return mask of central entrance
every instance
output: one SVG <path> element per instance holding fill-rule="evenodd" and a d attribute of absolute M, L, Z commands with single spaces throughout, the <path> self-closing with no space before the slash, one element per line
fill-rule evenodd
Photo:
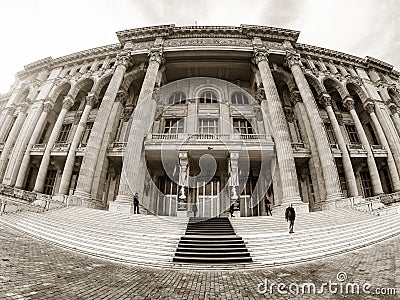
<path fill-rule="evenodd" d="M 195 200 L 197 204 L 199 217 L 212 217 L 217 216 L 221 213 L 220 208 L 220 187 L 221 183 L 219 177 L 215 177 L 207 182 L 205 179 L 200 178 L 197 182 L 197 187 L 195 190 Z"/>

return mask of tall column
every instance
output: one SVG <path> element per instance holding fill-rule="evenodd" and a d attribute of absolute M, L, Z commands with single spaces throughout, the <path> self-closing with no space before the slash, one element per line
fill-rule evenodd
<path fill-rule="evenodd" d="M 30 152 L 31 148 L 35 145 L 39 138 L 44 126 L 45 126 L 48 115 L 53 106 L 48 102 L 43 105 L 43 110 L 33 132 L 33 133 L 28 143 L 17 177 L 15 185 L 16 188 L 23 188 L 26 176 L 28 171 L 30 160 Z"/>
<path fill-rule="evenodd" d="M 261 100 L 261 107 L 264 112 L 265 113 L 270 116 L 271 120 L 273 135 L 275 141 L 280 178 L 281 186 L 285 188 L 282 189 L 282 206 L 292 203 L 303 204 L 300 197 L 297 178 L 296 169 L 292 148 L 289 132 L 279 96 L 269 65 L 268 58 L 269 53 L 267 51 L 262 45 L 260 39 L 254 37 L 253 41 L 254 49 L 254 63 L 258 66 L 265 92 L 266 99 Z"/>
<path fill-rule="evenodd" d="M 34 192 L 35 191 L 40 193 L 43 192 L 45 181 L 48 169 L 50 163 L 51 153 L 53 147 L 59 135 L 66 115 L 69 110 L 74 104 L 74 100 L 71 96 L 67 95 L 64 99 L 62 108 L 59 114 L 46 146 L 41 162 L 38 173 L 34 188 Z"/>
<path fill-rule="evenodd" d="M 400 123 L 399 108 L 393 103 L 389 103 L 388 105 L 391 112 L 393 122 L 395 126 L 399 136 L 400 136 Z"/>
<path fill-rule="evenodd" d="M 149 63 L 138 99 L 137 104 L 132 116 L 132 121 L 128 138 L 127 149 L 130 150 L 125 152 L 118 194 L 115 202 L 110 204 L 110 211 L 114 210 L 130 212 L 132 204 L 132 193 L 139 192 L 139 197 L 143 198 L 141 194 L 143 190 L 140 180 L 134 180 L 144 175 L 140 173 L 141 160 L 144 159 L 144 155 L 142 155 L 144 139 L 154 120 L 156 109 L 156 100 L 153 96 L 153 92 L 156 83 L 158 71 L 161 64 L 163 55 L 162 40 L 157 39 L 155 43 L 159 47 L 153 47 L 149 53 Z"/>
<path fill-rule="evenodd" d="M 185 187 L 187 190 L 188 186 L 189 173 L 188 164 L 188 152 L 186 151 L 180 151 L 179 154 L 179 181 L 178 183 L 180 188 L 177 206 L 177 216 L 180 217 L 187 217 L 187 211 L 192 210 L 190 209 L 192 208 L 188 207 L 187 196 L 185 192 Z"/>
<path fill-rule="evenodd" d="M 367 112 L 368 112 L 376 130 L 380 141 L 387 152 L 387 157 L 388 169 L 391 177 L 393 188 L 396 192 L 400 190 L 400 181 L 398 171 L 396 167 L 396 160 L 393 155 L 391 148 L 379 121 L 375 113 L 375 106 L 372 102 L 368 102 L 364 105 Z M 399 163 L 398 167 L 400 166 Z"/>
<path fill-rule="evenodd" d="M 300 56 L 296 53 L 291 51 L 287 51 L 287 61 L 295 80 L 296 84 L 303 99 L 304 105 L 311 123 L 311 127 L 313 134 L 318 140 L 316 144 L 321 164 L 326 191 L 326 201 L 334 201 L 344 197 L 341 191 L 340 183 L 338 173 L 328 140 L 324 129 L 323 122 L 319 114 L 318 108 L 310 88 L 300 66 Z"/>
<path fill-rule="evenodd" d="M 68 194 L 68 190 L 75 162 L 76 151 L 81 141 L 86 128 L 86 124 L 89 117 L 90 112 L 96 100 L 94 95 L 91 94 L 86 97 L 86 104 L 84 110 L 82 114 L 77 128 L 75 132 L 73 140 L 70 146 L 69 150 L 62 175 L 61 181 L 59 189 L 58 194 L 64 195 Z"/>
<path fill-rule="evenodd" d="M 15 108 L 14 106 L 10 106 L 4 109 L 4 111 L 5 117 L 4 115 L 4 120 L 3 124 L 0 124 L 1 127 L 0 132 L 0 143 L 5 141 L 6 137 L 7 134 L 12 126 L 12 122 L 14 113 L 15 112 Z"/>
<path fill-rule="evenodd" d="M 22 126 L 26 118 L 26 111 L 28 107 L 28 104 L 24 103 L 18 107 L 17 114 L 17 118 L 12 128 L 1 153 L 0 160 L 0 182 L 3 179 L 7 166 L 9 160 L 9 156 L 12 149 L 16 141 Z"/>
<path fill-rule="evenodd" d="M 127 68 L 130 63 L 130 52 L 125 50 L 118 55 L 116 64 L 116 68 L 108 86 L 99 108 L 98 113 L 91 132 L 85 152 L 81 167 L 76 190 L 74 194 L 74 198 L 82 203 L 82 205 L 93 206 L 96 204 L 91 203 L 91 189 L 95 170 L 101 146 L 104 133 L 106 129 L 107 123 L 111 109 Z"/>
<path fill-rule="evenodd" d="M 354 100 L 349 96 L 344 99 L 344 105 L 346 106 L 350 113 L 354 122 L 357 132 L 357 133 L 364 148 L 367 152 L 367 163 L 370 174 L 372 184 L 374 193 L 374 195 L 383 194 L 383 191 L 381 182 L 375 160 L 371 148 L 364 130 L 362 125 L 356 112 L 354 106 Z"/>
<path fill-rule="evenodd" d="M 346 144 L 341 131 L 339 123 L 337 120 L 331 104 L 331 98 L 329 94 L 323 93 L 320 97 L 320 102 L 324 105 L 328 115 L 331 124 L 342 155 L 342 161 L 345 174 L 346 182 L 349 192 L 349 196 L 352 197 L 359 196 L 357 187 L 356 180 L 351 161 L 350 156 L 347 149 Z"/>

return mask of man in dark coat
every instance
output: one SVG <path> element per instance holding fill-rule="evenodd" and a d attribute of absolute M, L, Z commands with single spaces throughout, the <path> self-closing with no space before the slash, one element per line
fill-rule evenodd
<path fill-rule="evenodd" d="M 270 215 L 272 216 L 271 205 L 271 203 L 267 197 L 265 197 L 265 207 L 267 215 L 267 216 Z"/>
<path fill-rule="evenodd" d="M 296 216 L 294 208 L 293 207 L 291 203 L 289 207 L 288 206 L 285 212 L 285 217 L 286 221 L 289 221 L 289 233 L 294 233 L 293 229 L 294 225 L 294 223 Z"/>
<path fill-rule="evenodd" d="M 229 210 L 231 217 L 234 217 L 233 213 L 234 213 L 235 208 L 235 204 L 233 203 L 232 203 Z"/>
<path fill-rule="evenodd" d="M 197 215 L 198 210 L 197 205 L 196 203 L 193 203 L 192 207 L 192 211 L 194 215 L 195 218 Z"/>
<path fill-rule="evenodd" d="M 133 201 L 134 207 L 134 214 L 139 214 L 139 200 L 138 193 L 135 193 Z"/>

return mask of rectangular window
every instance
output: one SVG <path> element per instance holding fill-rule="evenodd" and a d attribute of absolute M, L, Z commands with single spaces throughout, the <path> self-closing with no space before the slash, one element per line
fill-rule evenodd
<path fill-rule="evenodd" d="M 165 122 L 164 133 L 174 134 L 179 133 L 183 133 L 184 131 L 184 120 L 182 119 L 166 119 Z"/>
<path fill-rule="evenodd" d="M 253 134 L 253 129 L 251 123 L 246 119 L 235 119 L 234 117 L 233 122 L 233 126 L 235 130 L 235 133 L 246 134 Z"/>
<path fill-rule="evenodd" d="M 385 179 L 388 191 L 388 193 L 393 193 L 393 191 L 390 175 L 386 166 L 382 171 Z"/>
<path fill-rule="evenodd" d="M 49 169 L 47 173 L 47 175 L 45 181 L 44 189 L 43 193 L 48 195 L 52 195 L 53 190 L 56 177 L 57 171 L 53 169 Z"/>
<path fill-rule="evenodd" d="M 378 145 L 380 144 L 375 134 L 372 124 L 369 121 L 366 125 L 367 128 L 370 134 L 372 141 L 374 145 Z"/>
<path fill-rule="evenodd" d="M 216 119 L 200 119 L 199 122 L 199 133 L 202 134 L 211 134 L 218 133 L 218 120 Z"/>
<path fill-rule="evenodd" d="M 86 128 L 81 142 L 82 145 L 86 145 L 89 139 L 91 131 L 93 126 L 93 122 L 89 122 L 86 124 Z"/>
<path fill-rule="evenodd" d="M 324 123 L 326 132 L 327 134 L 328 140 L 330 144 L 337 144 L 336 138 L 334 133 L 333 130 L 331 123 Z"/>
<path fill-rule="evenodd" d="M 57 141 L 57 143 L 64 143 L 68 141 L 68 138 L 70 130 L 71 130 L 72 125 L 71 123 L 69 124 L 63 124 L 59 135 Z"/>
<path fill-rule="evenodd" d="M 46 135 L 50 125 L 49 122 L 47 122 L 43 130 L 39 140 L 38 143 L 40 144 L 44 143 Z"/>
<path fill-rule="evenodd" d="M 370 175 L 368 171 L 362 171 L 364 172 L 360 172 L 361 182 L 362 180 L 362 185 L 363 189 L 364 197 L 372 197 L 373 195 L 373 189 L 371 180 Z"/>
<path fill-rule="evenodd" d="M 345 125 L 346 130 L 348 134 L 349 140 L 351 144 L 360 144 L 360 142 L 356 129 L 355 125 L 347 125 L 349 124 Z"/>

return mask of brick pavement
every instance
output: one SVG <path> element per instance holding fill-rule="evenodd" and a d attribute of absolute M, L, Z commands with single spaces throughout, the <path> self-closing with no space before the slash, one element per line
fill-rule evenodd
<path fill-rule="evenodd" d="M 216 271 L 158 269 L 130 266 L 91 257 L 63 249 L 49 243 L 35 239 L 0 225 L 0 299 L 173 299 L 373 299 L 400 299 L 400 237 L 395 238 L 357 251 L 314 262 L 276 268 L 268 268 L 260 270 Z M 267 279 L 269 283 L 315 283 L 318 288 L 324 282 L 339 282 L 336 277 L 338 272 L 345 272 L 348 276 L 346 282 L 357 283 L 361 285 L 368 281 L 372 286 L 369 290 L 373 292 L 376 287 L 397 288 L 397 296 L 381 296 L 370 294 L 357 295 L 329 294 L 326 287 L 324 294 L 295 296 L 291 294 L 280 295 L 274 286 L 274 293 L 265 295 L 258 293 L 258 285 Z"/>

